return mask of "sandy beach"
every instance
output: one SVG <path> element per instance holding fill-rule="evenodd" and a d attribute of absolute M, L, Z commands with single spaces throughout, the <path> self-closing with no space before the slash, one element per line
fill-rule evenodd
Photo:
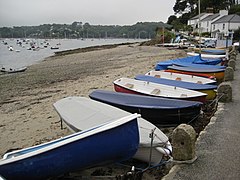
<path fill-rule="evenodd" d="M 122 45 L 110 48 L 105 48 L 66 55 L 61 55 L 50 57 L 39 63 L 31 66 L 23 73 L 9 74 L 0 74 L 0 111 L 1 115 L 0 122 L 0 153 L 1 157 L 7 151 L 11 149 L 16 149 L 23 148 L 49 141 L 71 133 L 67 128 L 61 129 L 60 119 L 52 105 L 55 101 L 68 96 L 83 96 L 87 97 L 90 92 L 95 89 L 102 89 L 113 90 L 112 82 L 118 78 L 123 77 L 133 77 L 138 74 L 142 74 L 154 68 L 156 62 L 168 59 L 185 56 L 185 52 L 181 50 L 168 50 L 164 48 L 149 46 L 140 46 L 137 44 Z"/>

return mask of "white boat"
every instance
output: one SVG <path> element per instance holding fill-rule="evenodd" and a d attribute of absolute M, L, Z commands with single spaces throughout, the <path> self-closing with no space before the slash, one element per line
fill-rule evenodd
<path fill-rule="evenodd" d="M 208 59 L 217 59 L 226 58 L 226 55 L 222 55 L 208 54 L 201 54 L 201 58 L 205 59 L 203 58 Z M 192 56 L 199 56 L 199 53 L 192 52 L 188 52 L 187 55 Z"/>
<path fill-rule="evenodd" d="M 56 110 L 64 123 L 66 124 L 68 128 L 74 132 L 81 131 L 112 120 L 118 118 L 124 117 L 132 113 L 130 113 L 120 109 L 88 98 L 82 97 L 68 97 L 60 100 L 54 103 L 53 105 Z M 136 154 L 135 153 L 134 158 L 145 162 L 149 162 L 150 161 L 153 166 L 159 164 L 163 156 L 170 156 L 172 149 L 171 145 L 167 136 L 159 129 L 156 126 L 142 118 L 138 118 L 138 123 L 140 136 L 140 140 L 139 147 Z M 149 136 L 152 132 L 154 139 L 153 138 L 152 149 L 151 146 L 151 140 Z M 151 149 L 152 151 L 151 162 L 150 159 L 150 153 Z"/>
<path fill-rule="evenodd" d="M 205 78 L 197 76 L 191 75 L 177 73 L 171 72 L 160 71 L 152 70 L 148 72 L 145 75 L 154 77 L 159 78 L 174 80 L 188 82 L 202 84 L 216 84 L 216 81 L 208 78 Z"/>
<path fill-rule="evenodd" d="M 17 73 L 26 71 L 27 67 L 15 68 L 14 69 L 12 68 L 7 69 L 3 67 L 0 69 L 1 72 L 6 73 Z"/>
<path fill-rule="evenodd" d="M 144 81 L 128 78 L 122 78 L 118 79 L 113 82 L 115 91 L 118 92 L 128 93 L 135 94 L 139 94 L 159 97 L 176 99 L 187 100 L 205 102 L 207 94 L 200 92 L 174 86 L 166 85 L 161 84 L 152 82 Z"/>

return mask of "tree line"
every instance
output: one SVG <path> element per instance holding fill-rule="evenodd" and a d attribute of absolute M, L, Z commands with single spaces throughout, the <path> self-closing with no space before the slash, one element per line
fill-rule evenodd
<path fill-rule="evenodd" d="M 3 27 L 0 28 L 0 37 L 3 38 L 144 38 L 144 39 L 148 38 L 150 39 L 155 37 L 157 28 L 162 27 L 171 28 L 171 25 L 166 24 L 162 22 L 139 22 L 133 25 L 124 26 L 114 25 L 91 25 L 88 23 L 84 23 L 75 21 L 71 24 L 45 24 L 37 26 L 25 26 Z"/>

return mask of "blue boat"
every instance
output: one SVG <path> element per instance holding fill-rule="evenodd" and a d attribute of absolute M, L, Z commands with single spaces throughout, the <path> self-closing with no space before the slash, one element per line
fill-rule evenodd
<path fill-rule="evenodd" d="M 222 60 L 220 59 L 202 59 L 200 55 L 196 56 L 190 56 L 183 58 L 176 59 L 163 61 L 162 62 L 158 62 L 155 67 L 155 70 L 166 70 L 168 66 L 172 66 L 175 63 L 184 63 L 199 64 L 216 65 L 222 62 Z"/>
<path fill-rule="evenodd" d="M 154 77 L 153 76 L 143 75 L 138 75 L 134 77 L 136 78 L 135 79 L 143 81 L 151 82 L 161 84 L 177 87 L 179 87 L 192 90 L 199 91 L 207 94 L 206 100 L 212 100 L 216 97 L 216 93 L 217 85 L 210 85 L 194 83 L 181 81 L 167 79 Z"/>
<path fill-rule="evenodd" d="M 202 49 L 201 51 L 204 53 L 209 54 L 222 55 L 226 54 L 226 51 L 225 50 L 215 49 Z"/>
<path fill-rule="evenodd" d="M 22 179 L 27 180 L 46 179 L 75 171 L 112 163 L 123 161 L 132 157 L 137 151 L 139 144 L 139 131 L 137 119 L 140 115 L 136 114 L 134 114 L 96 126 L 86 130 L 46 143 L 28 148 L 12 152 L 5 154 L 0 162 L 0 175 L 7 179 L 16 180 Z"/>
<path fill-rule="evenodd" d="M 179 62 L 178 63 L 174 63 L 172 64 L 176 66 L 187 67 L 191 67 L 200 68 L 204 68 L 219 69 L 225 69 L 226 67 L 227 66 L 213 65 L 199 64 L 189 63 Z"/>
<path fill-rule="evenodd" d="M 169 126 L 183 123 L 187 123 L 192 120 L 196 119 L 199 115 L 201 111 L 202 103 L 194 101 L 190 101 L 171 99 L 156 97 L 147 96 L 132 94 L 116 92 L 109 91 L 103 90 L 94 90 L 89 96 L 91 99 L 105 103 L 119 108 L 132 113 L 139 113 L 145 119 L 157 125 L 164 126 Z"/>

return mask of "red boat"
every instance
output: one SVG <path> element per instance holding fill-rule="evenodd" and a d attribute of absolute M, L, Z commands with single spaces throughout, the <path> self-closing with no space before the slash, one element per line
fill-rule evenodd
<path fill-rule="evenodd" d="M 166 85 L 150 82 L 137 80 L 129 78 L 121 78 L 119 79 L 118 79 L 113 82 L 115 91 L 120 92 L 134 94 L 146 95 L 150 96 L 166 98 L 175 99 L 187 100 L 203 102 L 203 104 L 206 100 L 207 93 L 204 93 L 187 89 L 173 86 Z"/>
<path fill-rule="evenodd" d="M 207 78 L 214 80 L 216 80 L 216 77 L 211 75 L 200 73 L 189 72 L 183 71 L 177 71 L 169 69 L 163 71 L 168 72 L 170 72 L 182 74 L 186 74 L 196 76 Z"/>

